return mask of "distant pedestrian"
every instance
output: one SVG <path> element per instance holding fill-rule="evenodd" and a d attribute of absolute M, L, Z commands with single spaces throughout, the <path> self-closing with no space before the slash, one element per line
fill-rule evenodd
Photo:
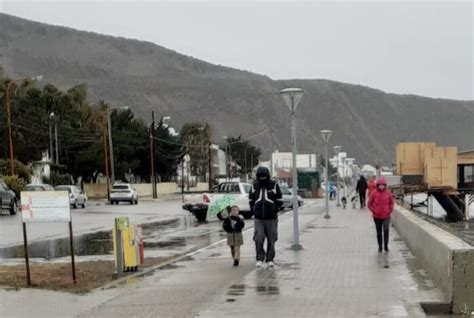
<path fill-rule="evenodd" d="M 256 247 L 256 264 L 257 268 L 262 268 L 265 261 L 270 269 L 274 267 L 275 243 L 278 238 L 278 212 L 280 208 L 282 195 L 280 188 L 276 182 L 271 179 L 269 169 L 265 167 L 259 167 L 257 170 L 256 179 L 252 186 L 249 196 L 250 205 L 255 217 L 254 239 Z M 265 251 L 264 247 L 265 239 L 267 242 L 267 250 Z"/>
<path fill-rule="evenodd" d="M 375 176 L 373 176 L 369 179 L 368 184 L 368 197 L 369 199 L 371 195 L 376 189 L 376 180 Z"/>
<path fill-rule="evenodd" d="M 243 243 L 243 239 L 242 230 L 245 226 L 243 219 L 243 217 L 239 215 L 239 208 L 236 206 L 231 206 L 228 217 L 224 219 L 223 225 L 223 229 L 227 232 L 227 245 L 230 246 L 231 254 L 234 261 L 233 266 L 239 266 L 240 256 L 240 248 Z"/>
<path fill-rule="evenodd" d="M 366 196 L 367 186 L 368 188 L 367 182 L 364 176 L 362 175 L 361 175 L 357 183 L 356 188 L 357 193 L 358 191 L 360 202 L 360 206 L 362 210 L 366 205 Z"/>
<path fill-rule="evenodd" d="M 392 211 L 393 213 L 394 205 L 393 197 L 390 191 L 386 189 L 386 180 L 382 177 L 378 177 L 376 184 L 376 189 L 370 197 L 368 203 L 368 209 L 372 212 L 376 228 L 377 236 L 377 240 L 379 247 L 379 252 L 382 252 L 382 246 L 384 246 L 385 252 L 389 252 L 388 244 L 389 242 L 389 232 L 390 218 Z M 382 231 L 383 233 L 383 239 L 382 236 Z"/>

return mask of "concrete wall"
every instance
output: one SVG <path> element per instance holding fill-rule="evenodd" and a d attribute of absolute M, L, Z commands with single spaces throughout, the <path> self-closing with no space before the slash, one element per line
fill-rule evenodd
<path fill-rule="evenodd" d="M 404 240 L 406 244 L 421 263 L 423 267 L 429 274 L 431 278 L 443 291 L 448 300 L 452 305 L 452 309 L 454 313 L 469 313 L 474 311 L 474 247 L 470 245 L 453 235 L 430 223 L 420 218 L 413 213 L 397 205 L 392 216 L 392 221 L 399 234 Z"/>
<path fill-rule="evenodd" d="M 107 184 L 91 183 L 84 183 L 84 191 L 90 199 L 91 198 L 102 198 L 106 197 L 107 193 Z"/>
<path fill-rule="evenodd" d="M 89 198 L 105 198 L 107 195 L 107 184 L 90 183 L 92 184 L 84 183 L 84 189 Z M 157 183 L 157 191 L 158 195 L 164 195 L 177 193 L 181 193 L 181 188 L 177 186 L 177 184 L 173 182 L 167 183 Z M 150 183 L 144 183 L 142 184 L 133 184 L 138 193 L 139 197 L 152 197 L 152 187 Z M 208 183 L 197 183 L 196 187 L 190 188 L 190 191 L 208 191 Z"/>

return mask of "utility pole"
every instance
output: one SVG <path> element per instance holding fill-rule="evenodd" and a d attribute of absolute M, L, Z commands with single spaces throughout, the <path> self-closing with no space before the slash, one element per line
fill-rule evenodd
<path fill-rule="evenodd" d="M 49 130 L 49 158 L 52 164 L 53 163 L 54 163 L 53 143 L 52 128 L 52 117 L 50 113 Z"/>
<path fill-rule="evenodd" d="M 247 157 L 248 143 L 246 143 L 245 151 L 244 156 L 244 164 L 245 162 L 244 166 L 245 172 L 246 182 L 248 182 L 248 170 Z"/>
<path fill-rule="evenodd" d="M 154 130 L 155 124 L 154 111 L 152 111 L 152 122 L 150 128 L 150 166 L 151 176 L 152 192 L 152 196 L 154 199 L 157 198 L 156 182 L 155 169 L 155 160 L 154 156 L 155 152 L 154 147 Z"/>
<path fill-rule="evenodd" d="M 212 155 L 211 142 L 208 134 L 206 131 L 208 142 L 208 165 L 209 173 L 208 171 L 209 177 L 209 192 L 212 188 L 213 183 L 212 176 Z"/>
<path fill-rule="evenodd" d="M 104 154 L 105 172 L 106 176 L 107 192 L 107 198 L 110 203 L 110 192 L 109 173 L 108 157 L 107 138 L 107 129 L 105 125 L 105 119 L 104 121 L 103 134 Z"/>
<path fill-rule="evenodd" d="M 273 129 L 274 128 L 270 127 L 270 175 L 272 179 L 273 177 Z"/>
<path fill-rule="evenodd" d="M 110 153 L 110 157 L 111 177 L 111 183 L 114 184 L 115 182 L 115 177 L 114 160 L 114 156 L 113 143 L 112 136 L 111 117 L 110 108 L 111 107 L 107 106 L 107 119 L 108 137 Z"/>
<path fill-rule="evenodd" d="M 59 162 L 59 154 L 58 139 L 57 122 L 55 122 L 54 126 L 55 144 L 55 162 L 58 166 Z"/>

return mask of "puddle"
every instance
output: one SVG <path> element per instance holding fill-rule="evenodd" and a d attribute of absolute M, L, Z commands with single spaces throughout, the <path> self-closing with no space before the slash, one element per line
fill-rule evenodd
<path fill-rule="evenodd" d="M 194 220 L 191 216 L 183 216 L 183 217 L 167 220 L 153 222 L 142 225 L 145 250 L 162 249 L 171 250 L 175 248 L 181 250 L 188 246 L 192 248 L 200 248 L 208 245 L 226 236 L 226 234 L 221 228 L 214 225 L 208 225 L 200 224 Z M 107 231 L 102 230 L 96 232 L 75 236 L 74 240 L 75 256 L 107 255 L 112 254 L 113 249 L 112 236 L 111 230 Z M 69 237 L 60 238 L 31 242 L 29 244 L 29 256 L 32 258 L 40 258 L 51 259 L 64 257 L 70 255 L 69 241 Z M 15 246 L 0 248 L 0 258 L 24 258 L 23 244 Z"/>

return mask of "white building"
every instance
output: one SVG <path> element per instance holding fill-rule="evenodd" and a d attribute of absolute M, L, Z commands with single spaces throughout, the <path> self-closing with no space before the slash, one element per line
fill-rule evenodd
<path fill-rule="evenodd" d="M 272 153 L 273 165 L 273 170 L 272 168 L 273 173 L 272 177 L 277 176 L 277 170 L 285 170 L 290 171 L 293 167 L 292 156 L 292 152 L 277 152 Z M 297 154 L 296 158 L 296 162 L 297 168 L 312 168 L 317 169 L 317 159 L 316 154 Z"/>

